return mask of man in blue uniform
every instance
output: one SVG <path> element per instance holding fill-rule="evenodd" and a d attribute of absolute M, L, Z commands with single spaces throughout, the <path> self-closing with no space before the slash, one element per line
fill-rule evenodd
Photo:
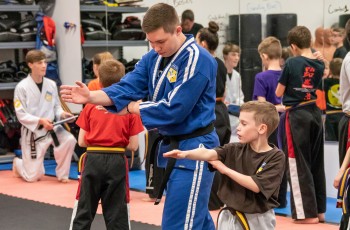
<path fill-rule="evenodd" d="M 183 35 L 177 13 L 173 7 L 166 4 L 160 3 L 151 7 L 144 16 L 142 27 L 153 49 L 143 56 L 141 60 L 135 65 L 135 70 L 127 74 L 119 83 L 99 91 L 89 91 L 83 83 L 77 82 L 77 86 L 61 86 L 61 96 L 66 102 L 81 103 L 92 103 L 107 106 L 109 110 L 114 110 L 121 115 L 128 113 L 139 114 L 145 127 L 149 129 L 157 128 L 160 134 L 165 137 L 160 143 L 158 155 L 158 166 L 167 168 L 165 172 L 170 174 L 166 184 L 167 190 L 162 222 L 162 228 L 167 230 L 190 229 L 215 229 L 213 222 L 208 210 L 208 202 L 213 178 L 213 174 L 209 172 L 207 162 L 184 159 L 173 161 L 163 158 L 162 154 L 173 148 L 184 150 L 194 149 L 199 147 L 212 148 L 219 145 L 219 141 L 213 126 L 215 118 L 215 91 L 216 87 L 215 78 L 217 70 L 217 63 L 208 52 L 197 45 L 192 35 Z M 142 102 L 138 101 L 148 96 L 150 101 Z"/>

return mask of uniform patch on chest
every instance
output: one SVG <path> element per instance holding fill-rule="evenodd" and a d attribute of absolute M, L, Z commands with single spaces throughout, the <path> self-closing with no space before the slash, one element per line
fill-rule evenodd
<path fill-rule="evenodd" d="M 170 83 L 172 83 L 176 82 L 177 78 L 177 74 L 178 70 L 177 66 L 173 65 L 172 65 L 168 71 L 167 74 L 167 78 Z"/>
<path fill-rule="evenodd" d="M 51 102 L 52 100 L 52 93 L 47 91 L 45 95 L 45 99 L 46 101 Z"/>
<path fill-rule="evenodd" d="M 16 99 L 15 99 L 14 103 L 14 107 L 17 108 L 18 108 L 22 105 L 21 104 L 20 100 Z"/>

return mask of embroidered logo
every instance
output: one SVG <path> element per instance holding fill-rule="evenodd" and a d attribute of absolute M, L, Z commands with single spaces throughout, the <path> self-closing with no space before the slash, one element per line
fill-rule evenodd
<path fill-rule="evenodd" d="M 177 67 L 173 65 L 172 67 L 171 65 L 171 67 L 167 73 L 167 77 L 170 83 L 172 83 L 176 82 L 177 78 Z"/>
<path fill-rule="evenodd" d="M 53 101 L 52 100 L 52 93 L 48 92 L 46 92 L 45 96 L 45 100 L 49 102 Z"/>
<path fill-rule="evenodd" d="M 15 108 L 19 108 L 21 105 L 21 103 L 19 99 L 16 99 L 14 102 L 14 106 Z"/>
<path fill-rule="evenodd" d="M 262 171 L 265 166 L 266 166 L 266 162 L 263 162 L 262 164 L 258 169 L 256 173 L 257 174 Z"/>

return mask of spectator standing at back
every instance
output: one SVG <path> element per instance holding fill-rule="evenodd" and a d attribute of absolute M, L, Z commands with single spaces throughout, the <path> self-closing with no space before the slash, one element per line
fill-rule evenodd
<path fill-rule="evenodd" d="M 348 51 L 347 50 L 344 46 L 343 42 L 345 37 L 345 29 L 340 27 L 336 27 L 332 29 L 331 43 L 336 47 L 336 49 L 333 55 L 333 58 L 340 58 L 344 59 Z"/>
<path fill-rule="evenodd" d="M 182 30 L 184 34 L 191 34 L 195 37 L 200 29 L 204 27 L 200 24 L 194 22 L 194 15 L 193 11 L 188 9 L 183 12 L 181 18 L 181 24 Z"/>
<path fill-rule="evenodd" d="M 239 62 L 240 58 L 240 49 L 237 45 L 229 43 L 224 46 L 223 51 L 224 62 L 227 70 L 226 87 L 224 99 L 224 103 L 228 106 L 231 129 L 232 133 L 236 133 L 236 129 L 239 123 L 239 109 L 240 105 L 242 105 L 244 101 L 244 97 L 242 89 L 242 84 L 241 77 L 239 72 L 235 70 Z"/>

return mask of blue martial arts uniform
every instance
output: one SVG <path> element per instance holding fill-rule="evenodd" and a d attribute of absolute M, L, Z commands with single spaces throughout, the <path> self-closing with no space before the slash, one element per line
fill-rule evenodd
<path fill-rule="evenodd" d="M 114 104 L 113 110 L 120 111 L 131 101 L 136 101 L 148 97 L 152 100 L 140 103 L 140 111 L 142 122 L 147 129 L 157 128 L 161 135 L 169 136 L 190 134 L 199 129 L 208 126 L 215 120 L 216 84 L 217 63 L 213 57 L 204 49 L 196 44 L 192 35 L 187 35 L 186 41 L 172 57 L 169 63 L 160 71 L 162 57 L 153 50 L 144 55 L 136 65 L 134 71 L 129 73 L 118 83 L 103 89 L 106 94 L 110 97 Z M 208 204 L 213 175 L 208 169 L 208 163 L 204 162 L 185 159 L 179 159 L 176 163 L 168 181 L 167 190 L 162 222 L 162 228 L 167 230 L 190 229 L 215 229 L 214 224 L 208 210 Z M 180 141 L 178 149 L 188 150 L 200 147 L 213 148 L 220 144 L 215 130 L 207 134 Z M 158 167 L 165 167 L 167 160 L 162 156 L 164 152 L 169 150 L 169 144 L 161 142 L 158 155 Z"/>

